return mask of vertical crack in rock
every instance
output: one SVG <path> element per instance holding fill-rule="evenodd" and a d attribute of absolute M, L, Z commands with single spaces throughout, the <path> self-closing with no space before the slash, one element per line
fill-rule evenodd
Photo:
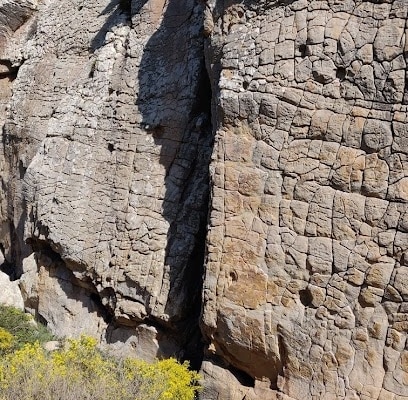
<path fill-rule="evenodd" d="M 11 258 L 16 264 L 16 274 L 21 275 L 27 303 L 47 320 L 55 333 L 76 335 L 90 309 L 87 332 L 96 334 L 114 346 L 125 341 L 128 349 L 145 358 L 173 355 L 190 360 L 193 366 L 199 367 L 202 357 L 202 341 L 199 326 L 209 191 L 209 165 L 213 144 L 211 113 L 211 87 L 204 65 L 202 25 L 202 4 L 195 0 L 169 1 L 130 1 L 114 0 L 89 3 L 64 1 L 43 3 L 25 53 L 29 55 L 18 75 L 3 132 L 4 164 L 8 166 L 8 215 L 11 221 Z M 51 250 L 61 258 L 47 256 Z M 55 303 L 49 301 L 51 295 L 59 299 Z M 14 67 L 5 62 L 4 68 Z"/>
<path fill-rule="evenodd" d="M 408 68 L 406 68 L 405 71 L 405 82 L 402 105 L 403 104 L 408 106 Z M 405 41 L 403 51 L 403 55 L 405 63 L 405 65 L 408 65 L 408 41 L 406 38 Z M 405 21 L 405 32 L 408 32 L 408 17 Z"/>
<path fill-rule="evenodd" d="M 186 257 L 184 274 L 180 276 L 178 271 L 173 277 L 170 272 L 171 289 L 166 307 L 173 308 L 172 299 L 177 299 L 185 304 L 189 304 L 186 316 L 177 323 L 178 329 L 186 340 L 183 346 L 183 357 L 190 360 L 192 367 L 198 369 L 201 365 L 202 360 L 203 344 L 199 322 L 202 305 L 202 290 L 204 271 L 204 266 L 209 205 L 209 166 L 213 143 L 213 130 L 211 121 L 212 95 L 211 84 L 202 53 L 202 63 L 197 80 L 196 99 L 191 111 L 190 120 L 185 137 L 183 141 L 187 145 L 182 147 L 178 155 L 179 160 L 190 160 L 186 177 L 179 202 L 182 207 L 169 229 L 166 256 L 170 260 L 180 257 Z M 194 222 L 195 228 L 194 240 L 191 250 L 184 255 L 178 254 L 176 242 L 182 242 L 183 236 L 191 231 L 190 219 L 195 213 L 198 220 Z M 181 301 L 177 294 L 180 290 L 184 292 Z"/>
<path fill-rule="evenodd" d="M 193 365 L 197 367 L 201 364 L 202 352 L 201 334 L 198 324 L 201 307 L 201 296 L 209 194 L 209 165 L 213 143 L 211 120 L 211 88 L 203 57 L 203 38 L 201 34 L 191 36 L 186 40 L 183 31 L 187 28 L 188 35 L 193 34 L 188 25 L 196 24 L 200 32 L 201 7 L 191 1 L 170 1 L 167 5 L 158 28 L 144 47 L 141 63 L 138 74 L 139 88 L 137 104 L 142 116 L 141 126 L 151 135 L 156 145 L 161 147 L 160 161 L 165 169 L 165 190 L 163 202 L 163 215 L 169 224 L 165 252 L 165 267 L 169 288 L 166 303 L 163 309 L 164 314 L 170 316 L 169 327 L 182 341 L 183 353 L 180 357 L 190 359 Z M 166 321 L 160 316 L 155 316 L 156 320 L 162 324 Z M 183 85 L 191 85 L 192 92 L 188 93 Z M 188 97 L 193 95 L 192 102 Z"/>

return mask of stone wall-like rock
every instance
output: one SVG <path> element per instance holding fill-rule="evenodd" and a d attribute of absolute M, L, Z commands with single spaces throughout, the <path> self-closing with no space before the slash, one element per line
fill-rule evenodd
<path fill-rule="evenodd" d="M 209 344 L 203 371 L 210 380 L 216 367 L 219 382 L 233 375 L 246 377 L 243 387 L 269 388 L 269 392 L 254 398 L 274 398 L 285 395 L 295 399 L 408 399 L 407 349 L 407 250 L 408 152 L 406 75 L 407 21 L 408 3 L 404 1 L 301 1 L 221 2 L 208 3 L 207 17 L 212 28 L 209 46 L 211 72 L 219 101 L 216 118 L 218 125 L 211 171 L 212 193 L 202 327 Z M 221 382 L 222 398 L 243 399 L 245 395 L 228 388 Z M 214 390 L 203 394 L 204 399 L 217 399 Z M 220 379 L 219 367 L 225 368 L 224 379 Z"/>
<path fill-rule="evenodd" d="M 202 335 L 206 348 L 202 371 L 205 381 L 202 400 L 289 399 L 408 399 L 407 333 L 408 223 L 408 153 L 406 72 L 408 3 L 404 0 L 373 1 L 353 0 L 207 0 L 0 0 L 0 125 L 3 131 L 0 152 L 0 260 L 4 254 L 7 269 L 19 282 L 26 306 L 59 335 L 94 334 L 119 352 L 128 351 L 145 358 L 173 355 L 200 363 Z"/>
<path fill-rule="evenodd" d="M 75 334 L 84 329 L 99 335 L 108 342 L 126 341 L 149 355 L 199 351 L 198 315 L 200 310 L 205 227 L 208 209 L 208 165 L 211 153 L 212 139 L 209 117 L 211 95 L 204 63 L 202 27 L 202 5 L 194 0 L 166 1 L 48 0 L 39 3 L 37 10 L 30 21 L 35 21 L 31 34 L 21 46 L 22 61 L 16 78 L 12 83 L 12 95 L 7 101 L 7 114 L 3 130 L 2 174 L 7 192 L 3 204 L 3 220 L 10 233 L 2 238 L 2 247 L 9 261 L 15 263 L 19 272 L 31 274 L 25 281 L 27 303 L 59 333 Z M 151 344 L 149 351 L 139 346 L 140 330 L 146 333 Z M 37 272 L 31 267 L 37 262 Z"/>

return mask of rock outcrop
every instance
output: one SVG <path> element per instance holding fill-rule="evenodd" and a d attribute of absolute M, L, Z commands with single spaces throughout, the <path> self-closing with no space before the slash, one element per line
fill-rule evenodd
<path fill-rule="evenodd" d="M 40 2 L 30 22 L 35 28 L 31 29 L 20 50 L 22 61 L 7 104 L 7 117 L 3 130 L 3 182 L 7 190 L 3 204 L 3 219 L 10 228 L 2 243 L 6 258 L 31 277 L 22 281 L 28 305 L 58 333 L 73 334 L 85 329 L 109 342 L 127 341 L 151 356 L 183 351 L 197 353 L 200 337 L 197 320 L 200 311 L 205 232 L 208 208 L 208 165 L 213 141 L 209 117 L 211 97 L 204 61 L 202 27 L 202 6 L 191 0 L 172 2 L 167 6 L 164 1 L 54 1 Z M 145 336 L 150 348 L 136 344 Z"/>
<path fill-rule="evenodd" d="M 407 22 L 408 3 L 401 1 L 329 1 L 280 1 L 214 3 L 212 12 L 213 28 L 210 44 L 212 81 L 217 82 L 215 94 L 218 104 L 214 159 L 211 166 L 212 196 L 208 238 L 208 255 L 204 288 L 203 332 L 210 341 L 208 360 L 219 359 L 231 368 L 245 372 L 256 389 L 266 387 L 296 399 L 406 399 L 408 395 L 406 352 L 407 282 L 408 151 L 406 74 Z M 203 367 L 213 376 L 214 368 L 210 362 Z M 236 398 L 235 393 L 221 398 Z"/>
<path fill-rule="evenodd" d="M 0 165 L 2 178 L 0 247 L 11 275 L 19 279 L 26 306 L 57 333 L 71 336 L 85 330 L 121 351 L 131 351 L 145 358 L 174 355 L 200 365 L 206 382 L 202 399 L 408 399 L 407 313 L 408 289 L 408 225 L 407 38 L 408 3 L 404 0 L 262 0 L 258 1 L 214 0 L 72 0 L 0 1 L 0 122 L 3 126 Z"/>
<path fill-rule="evenodd" d="M 19 287 L 19 283 L 16 281 L 11 281 L 8 275 L 3 272 L 0 272 L 0 286 L 1 290 L 0 295 L 0 304 L 17 308 L 23 310 L 25 305 L 24 304 L 24 300 Z"/>

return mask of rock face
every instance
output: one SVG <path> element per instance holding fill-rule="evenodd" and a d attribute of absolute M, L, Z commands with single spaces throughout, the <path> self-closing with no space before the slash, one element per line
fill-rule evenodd
<path fill-rule="evenodd" d="M 407 1 L 315 0 L 206 1 L 192 0 L 69 0 L 19 1 L 4 0 L 0 5 L 0 124 L 4 125 L 0 162 L 2 181 L 0 247 L 15 278 L 19 276 L 26 307 L 46 321 L 57 334 L 74 335 L 85 330 L 121 351 L 131 351 L 145 358 L 174 355 L 201 363 L 201 347 L 206 347 L 201 369 L 206 382 L 202 399 L 408 399 L 408 354 L 406 349 L 408 297 L 408 151 L 406 71 L 408 5 Z"/>
<path fill-rule="evenodd" d="M 24 308 L 24 300 L 20 291 L 19 287 L 18 282 L 14 281 L 10 281 L 8 275 L 0 271 L 0 285 L 1 289 L 0 296 L 0 303 L 5 305 L 14 307 L 23 310 Z"/>
<path fill-rule="evenodd" d="M 27 303 L 58 333 L 75 334 L 84 329 L 109 342 L 129 340 L 144 353 L 147 349 L 137 345 L 143 335 L 148 337 L 150 356 L 190 350 L 190 339 L 193 353 L 200 337 L 197 321 L 200 310 L 205 230 L 208 208 L 208 166 L 213 140 L 209 116 L 211 97 L 204 61 L 202 27 L 202 7 L 193 0 L 173 1 L 167 6 L 164 1 L 95 1 L 49 1 L 39 3 L 30 21 L 33 26 L 20 50 L 22 59 L 8 104 L 7 118 L 3 130 L 3 182 L 8 189 L 4 196 L 3 219 L 10 227 L 2 242 L 6 258 L 31 277 L 22 281 Z"/>
<path fill-rule="evenodd" d="M 407 22 L 408 3 L 401 1 L 329 1 L 280 1 L 216 4 L 212 6 L 213 29 L 210 41 L 212 80 L 217 82 L 217 128 L 213 162 L 211 167 L 212 197 L 208 239 L 208 255 L 204 288 L 203 332 L 210 341 L 208 360 L 222 359 L 232 369 L 242 370 L 255 381 L 255 389 L 266 386 L 294 399 L 408 399 L 408 371 L 406 362 L 408 249 L 407 218 L 408 149 L 406 76 Z M 211 361 L 203 367 L 210 377 L 215 375 Z M 221 398 L 238 398 L 233 388 Z M 218 398 L 209 392 L 208 398 Z"/>

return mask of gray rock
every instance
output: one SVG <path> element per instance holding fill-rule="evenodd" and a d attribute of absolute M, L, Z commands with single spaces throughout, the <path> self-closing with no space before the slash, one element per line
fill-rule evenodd
<path fill-rule="evenodd" d="M 146 359 L 172 355 L 200 362 L 202 342 L 205 346 L 203 399 L 407 399 L 407 302 L 408 234 L 407 230 L 408 172 L 406 69 L 406 24 L 408 5 L 404 0 L 252 1 L 145 0 L 128 2 L 103 0 L 43 2 L 6 0 L 0 3 L 0 123 L 2 130 L 0 165 L 3 190 L 0 197 L 0 247 L 8 263 L 15 265 L 27 309 L 43 317 L 55 333 L 70 337 L 86 331 L 118 353 L 131 353 Z"/>
<path fill-rule="evenodd" d="M 19 281 L 10 281 L 9 276 L 2 272 L 0 272 L 0 304 L 17 308 L 24 311 L 24 303 L 22 295 L 20 291 L 19 285 Z"/>

